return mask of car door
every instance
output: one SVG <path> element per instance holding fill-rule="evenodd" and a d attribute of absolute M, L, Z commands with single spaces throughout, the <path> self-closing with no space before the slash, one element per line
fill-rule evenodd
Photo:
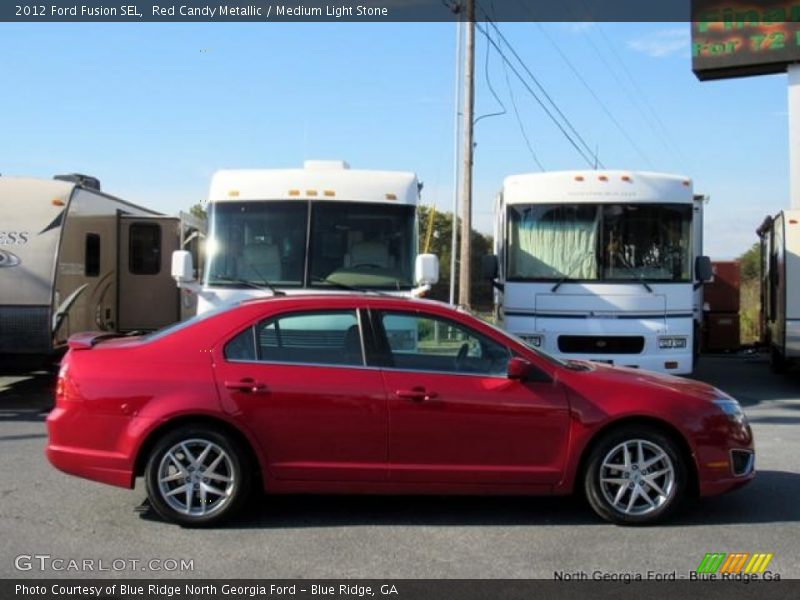
<path fill-rule="evenodd" d="M 557 383 L 512 380 L 507 377 L 507 365 L 512 352 L 502 343 L 461 323 L 424 312 L 380 311 L 373 314 L 374 326 L 385 350 L 383 374 L 389 406 L 389 458 L 390 480 L 400 482 L 426 482 L 486 484 L 553 484 L 560 480 L 564 464 L 568 425 L 568 408 L 564 390 Z"/>
<path fill-rule="evenodd" d="M 349 310 L 318 310 L 284 313 L 262 320 L 236 335 L 220 348 L 216 367 L 218 388 L 225 407 L 253 432 L 265 453 L 272 476 L 283 479 L 322 481 L 383 481 L 387 475 L 387 403 L 380 370 L 365 367 L 363 333 L 359 311 Z"/>

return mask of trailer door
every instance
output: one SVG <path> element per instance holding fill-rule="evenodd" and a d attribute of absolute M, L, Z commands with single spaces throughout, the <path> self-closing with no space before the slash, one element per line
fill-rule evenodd
<path fill-rule="evenodd" d="M 179 249 L 178 220 L 173 217 L 141 217 L 121 215 L 119 220 L 118 287 L 118 327 L 119 331 L 154 330 L 178 320 L 180 315 L 179 292 L 171 276 L 170 262 L 173 251 Z"/>

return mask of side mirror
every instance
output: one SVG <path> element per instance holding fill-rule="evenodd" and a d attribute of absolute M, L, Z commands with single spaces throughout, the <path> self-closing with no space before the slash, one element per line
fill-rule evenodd
<path fill-rule="evenodd" d="M 415 263 L 415 281 L 417 285 L 433 285 L 437 283 L 439 279 L 439 264 L 438 257 L 433 254 L 421 254 L 417 256 Z"/>
<path fill-rule="evenodd" d="M 531 371 L 531 364 L 527 360 L 517 357 L 513 357 L 508 361 L 507 374 L 508 379 L 513 380 L 526 381 Z"/>
<path fill-rule="evenodd" d="M 552 378 L 546 373 L 538 369 L 528 361 L 522 358 L 516 357 L 509 358 L 507 369 L 507 378 L 510 380 L 516 380 L 522 382 L 527 382 L 552 383 Z"/>
<path fill-rule="evenodd" d="M 711 261 L 708 256 L 697 256 L 695 263 L 695 272 L 697 281 L 705 282 L 710 281 L 713 277 L 713 271 Z"/>
<path fill-rule="evenodd" d="M 175 250 L 172 255 L 171 272 L 172 276 L 178 284 L 186 283 L 190 283 L 194 281 L 194 271 L 192 255 L 189 251 L 181 250 Z"/>
<path fill-rule="evenodd" d="M 492 280 L 497 278 L 499 270 L 499 264 L 498 257 L 492 254 L 483 256 L 481 260 L 481 271 L 483 279 Z"/>

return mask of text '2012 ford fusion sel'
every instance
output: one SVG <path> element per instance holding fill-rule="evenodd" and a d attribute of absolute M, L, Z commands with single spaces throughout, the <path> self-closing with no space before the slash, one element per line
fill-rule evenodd
<path fill-rule="evenodd" d="M 621 524 L 650 523 L 668 516 L 687 497 L 719 494 L 743 485 L 754 477 L 754 445 L 750 427 L 737 401 L 716 388 L 686 379 L 580 361 L 560 362 L 468 314 L 439 303 L 377 295 L 334 294 L 265 298 L 206 314 L 143 337 L 114 338 L 92 333 L 73 335 L 58 378 L 55 409 L 49 414 L 47 456 L 58 469 L 81 477 L 129 488 L 143 475 L 151 505 L 163 518 L 184 525 L 213 525 L 237 513 L 252 490 L 280 493 L 481 494 L 563 495 L 582 491 L 599 517 Z"/>

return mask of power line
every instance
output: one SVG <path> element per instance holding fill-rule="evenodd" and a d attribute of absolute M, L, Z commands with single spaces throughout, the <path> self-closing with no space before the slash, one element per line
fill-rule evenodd
<path fill-rule="evenodd" d="M 508 67 L 505 61 L 502 64 L 504 69 L 505 79 L 507 85 L 512 106 L 520 132 L 534 161 L 541 171 L 545 171 L 546 170 L 538 157 L 528 136 L 519 112 L 515 97 L 508 73 Z"/>
<path fill-rule="evenodd" d="M 495 112 L 482 115 L 478 117 L 473 121 L 473 126 L 483 119 L 492 117 L 501 116 L 507 114 L 507 110 L 504 104 L 499 97 L 492 84 L 489 69 L 490 49 L 488 37 L 487 38 L 487 44 L 484 63 L 485 77 L 488 87 L 496 102 L 501 106 L 502 110 L 501 112 Z"/>
<path fill-rule="evenodd" d="M 525 88 L 573 147 L 581 156 L 592 169 L 597 161 L 591 150 L 587 152 L 577 143 L 559 120 L 548 107 L 505 54 L 502 49 L 491 37 L 487 35 L 489 42 L 497 52 L 504 62 L 522 84 Z M 482 26 L 476 23 L 477 28 L 486 36 L 486 29 Z M 581 140 L 584 146 L 586 143 Z"/>
<path fill-rule="evenodd" d="M 644 161 L 653 169 L 653 164 L 631 135 L 626 130 L 577 69 L 562 50 L 558 44 L 541 25 L 541 23 L 536 23 L 539 30 L 554 48 L 564 62 L 583 86 L 597 103 L 606 115 Z M 531 10 L 529 6 L 525 5 L 528 10 Z"/>
<path fill-rule="evenodd" d="M 635 93 L 650 113 L 662 131 L 657 133 L 665 146 L 681 164 L 684 169 L 688 169 L 684 156 L 673 140 L 668 130 L 653 107 L 626 65 L 613 46 L 600 25 L 598 24 L 597 29 L 601 37 L 622 69 L 624 73 L 630 82 Z"/>
<path fill-rule="evenodd" d="M 574 146 L 578 144 L 565 132 L 565 127 L 569 129 L 584 149 L 579 152 L 593 168 L 597 164 L 604 167 L 593 151 L 534 74 L 500 30 L 498 26 L 491 20 L 490 16 L 482 6 L 478 4 L 485 16 L 486 20 L 496 32 L 498 36 L 509 50 L 525 72 L 558 115 L 563 123 L 558 126 Z M 498 45 L 492 39 L 487 37 L 498 52 L 515 72 L 520 80 L 524 82 L 524 80 L 510 62 Z M 544 104 L 527 84 L 526 85 L 530 92 L 544 108 Z M 551 111 L 547 110 L 548 115 L 557 122 Z M 592 156 L 592 160 L 586 159 L 586 155 Z"/>

